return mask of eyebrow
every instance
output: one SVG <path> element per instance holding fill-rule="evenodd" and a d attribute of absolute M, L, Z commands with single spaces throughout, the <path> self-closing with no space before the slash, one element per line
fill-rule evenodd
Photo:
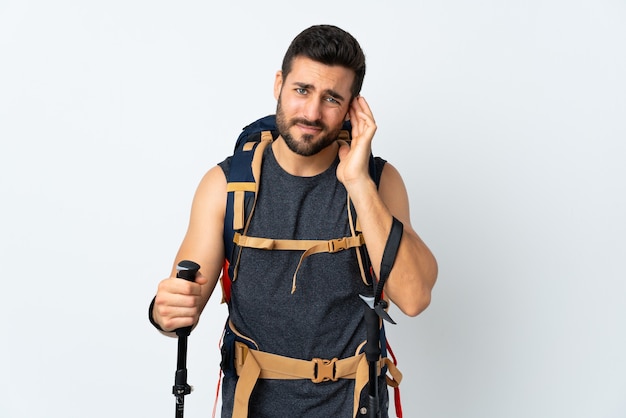
<path fill-rule="evenodd" d="M 340 101 L 345 100 L 345 98 L 340 94 L 334 90 L 330 89 L 327 89 L 322 92 Z M 312 90 L 315 90 L 315 86 L 311 84 L 304 83 L 298 82 L 294 82 L 294 84 L 301 88 Z"/>

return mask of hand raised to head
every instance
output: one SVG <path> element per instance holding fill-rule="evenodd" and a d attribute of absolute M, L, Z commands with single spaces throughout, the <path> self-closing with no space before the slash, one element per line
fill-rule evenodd
<path fill-rule="evenodd" d="M 369 178 L 369 160 L 371 152 L 371 145 L 377 126 L 370 108 L 367 102 L 362 96 L 358 96 L 352 102 L 348 113 L 352 127 L 352 140 L 350 146 L 345 145 L 340 148 L 339 153 L 340 163 L 337 170 L 337 177 L 347 188 L 355 182 Z"/>

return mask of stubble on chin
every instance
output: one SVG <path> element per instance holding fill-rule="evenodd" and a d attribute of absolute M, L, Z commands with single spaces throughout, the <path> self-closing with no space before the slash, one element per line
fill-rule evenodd
<path fill-rule="evenodd" d="M 320 127 L 318 124 L 313 124 L 296 119 L 286 122 L 283 119 L 279 121 L 279 117 L 277 114 L 277 125 L 279 133 L 290 150 L 295 153 L 302 156 L 312 156 L 317 154 L 335 142 L 339 134 L 339 130 L 329 132 L 326 126 L 322 125 L 321 135 L 316 139 L 315 135 L 307 134 L 302 134 L 296 139 L 291 133 L 291 128 L 300 123 L 310 126 Z"/>

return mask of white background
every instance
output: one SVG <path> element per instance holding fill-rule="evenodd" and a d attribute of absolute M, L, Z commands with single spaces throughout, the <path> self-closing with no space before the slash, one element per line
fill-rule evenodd
<path fill-rule="evenodd" d="M 410 194 L 413 224 L 438 258 L 441 271 L 430 308 L 415 319 L 391 312 L 400 325 L 387 328 L 405 378 L 402 387 L 405 417 L 444 418 L 626 417 L 626 221 L 626 78 L 626 4 L 623 0 L 427 1 L 210 2 L 206 1 L 5 1 L 0 1 L 0 254 L 3 273 L 0 295 L 0 418 L 171 417 L 174 411 L 173 383 L 177 341 L 162 336 L 149 325 L 145 312 L 159 280 L 167 276 L 186 227 L 191 198 L 201 175 L 231 152 L 235 137 L 245 124 L 274 111 L 273 78 L 291 38 L 311 24 L 333 23 L 355 34 L 365 50 L 369 65 L 363 93 L 373 108 L 379 127 L 373 150 L 392 162 L 403 174 Z M 218 342 L 226 311 L 216 292 L 189 343 L 189 381 L 197 390 L 186 398 L 186 417 L 210 417 L 218 375 Z"/>

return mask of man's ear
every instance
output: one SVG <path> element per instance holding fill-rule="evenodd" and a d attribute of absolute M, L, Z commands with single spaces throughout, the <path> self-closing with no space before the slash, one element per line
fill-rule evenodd
<path fill-rule="evenodd" d="M 350 110 L 355 99 L 354 96 L 350 101 L 350 103 L 348 107 L 348 109 L 344 118 L 344 121 L 349 121 L 350 119 Z"/>
<path fill-rule="evenodd" d="M 282 89 L 283 79 L 282 75 L 282 71 L 278 70 L 275 76 L 274 89 L 274 96 L 276 100 L 278 100 Z"/>

